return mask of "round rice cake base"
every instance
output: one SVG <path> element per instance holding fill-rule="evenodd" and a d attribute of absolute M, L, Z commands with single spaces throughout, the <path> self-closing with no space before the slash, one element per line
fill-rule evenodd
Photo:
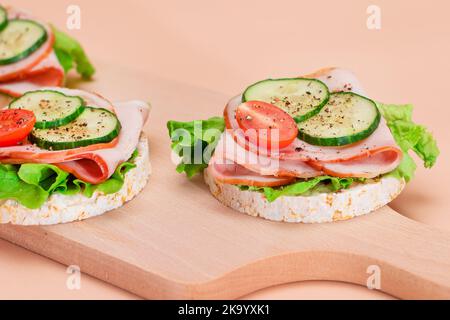
<path fill-rule="evenodd" d="M 359 183 L 347 189 L 336 192 L 311 194 L 307 196 L 282 196 L 272 202 L 267 201 L 262 192 L 240 190 L 237 186 L 216 181 L 206 168 L 204 172 L 204 178 L 213 196 L 223 204 L 240 212 L 253 216 L 275 221 L 279 221 L 295 223 L 318 223 L 345 220 L 369 213 L 389 203 L 400 194 L 405 185 L 405 181 L 394 177 L 384 176 L 374 182 L 366 183 Z"/>
<path fill-rule="evenodd" d="M 134 161 L 137 166 L 126 173 L 123 186 L 118 192 L 106 195 L 97 191 L 91 197 L 87 197 L 81 194 L 71 195 L 64 195 L 56 193 L 52 194 L 40 208 L 36 209 L 29 209 L 21 205 L 16 200 L 2 200 L 0 203 L 0 223 L 9 223 L 17 225 L 48 225 L 78 221 L 101 215 L 106 212 L 120 207 L 126 202 L 134 198 L 146 185 L 151 172 L 151 168 L 149 157 L 148 141 L 144 134 L 142 134 L 138 144 L 138 155 Z"/>

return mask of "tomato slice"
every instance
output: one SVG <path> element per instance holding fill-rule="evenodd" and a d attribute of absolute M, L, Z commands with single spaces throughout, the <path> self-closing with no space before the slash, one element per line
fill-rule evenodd
<path fill-rule="evenodd" d="M 0 147 L 11 146 L 16 145 L 20 142 L 26 138 L 33 128 L 36 121 L 35 115 L 32 111 L 20 109 L 8 109 L 4 110 L 0 110 Z"/>
<path fill-rule="evenodd" d="M 248 139 L 256 139 L 257 146 L 262 146 L 268 149 L 281 148 L 285 147 L 292 143 L 296 138 L 298 134 L 298 128 L 296 123 L 290 115 L 276 106 L 262 101 L 249 101 L 239 105 L 236 111 L 236 119 L 240 127 Z"/>

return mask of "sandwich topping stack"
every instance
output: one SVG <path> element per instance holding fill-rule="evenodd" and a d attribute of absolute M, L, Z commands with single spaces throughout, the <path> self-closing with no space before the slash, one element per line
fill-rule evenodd
<path fill-rule="evenodd" d="M 149 173 L 148 151 L 147 140 L 141 131 L 149 114 L 149 107 L 147 103 L 140 101 L 113 103 L 96 94 L 80 90 L 51 87 L 28 92 L 15 99 L 5 108 L 0 111 L 0 197 L 4 202 L 0 205 L 1 223 L 10 222 L 18 224 L 50 224 L 78 220 L 99 214 L 121 205 L 132 198 L 145 186 Z M 133 177 L 128 174 L 134 170 Z"/>
<path fill-rule="evenodd" d="M 411 121 L 412 105 L 385 105 L 368 98 L 355 76 L 346 69 L 328 68 L 303 77 L 264 80 L 251 85 L 240 95 L 230 100 L 224 111 L 224 116 L 190 123 L 170 121 L 168 125 L 174 151 L 181 157 L 177 170 L 191 176 L 204 170 L 205 180 L 210 187 L 212 194 L 223 203 L 239 211 L 273 220 L 293 222 L 326 222 L 346 219 L 373 211 L 393 200 L 412 177 L 416 166 L 408 151 L 415 151 L 427 167 L 433 166 L 439 153 L 435 140 L 426 128 Z M 200 146 L 205 157 L 202 163 L 192 161 L 192 150 Z M 186 130 L 190 143 L 183 140 L 179 130 Z M 213 127 L 220 134 L 205 133 Z M 199 135 L 197 126 L 202 127 L 205 132 Z"/>

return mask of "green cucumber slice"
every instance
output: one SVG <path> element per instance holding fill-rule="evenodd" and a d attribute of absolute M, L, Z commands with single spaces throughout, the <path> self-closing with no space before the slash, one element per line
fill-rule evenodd
<path fill-rule="evenodd" d="M 329 99 L 329 91 L 327 86 L 321 81 L 316 79 L 298 78 L 286 78 L 282 79 L 269 79 L 258 82 L 248 87 L 243 94 L 243 102 L 254 100 L 267 102 L 277 106 L 285 111 L 293 117 L 298 122 L 305 121 L 318 113 Z"/>
<path fill-rule="evenodd" d="M 55 128 L 47 129 L 33 129 L 29 136 L 29 140 L 40 148 L 52 150 L 60 150 L 71 149 L 101 143 L 106 143 L 111 141 L 118 136 L 121 128 L 120 123 L 115 114 L 103 108 L 86 107 L 80 116 L 70 123 L 66 125 Z"/>
<path fill-rule="evenodd" d="M 332 93 L 328 102 L 317 115 L 305 121 L 298 124 L 299 132 L 299 138 L 313 145 L 328 146 L 340 146 L 350 144 L 364 139 L 372 134 L 377 128 L 379 124 L 381 116 L 375 102 L 367 98 L 351 92 L 340 92 L 336 93 Z"/>
<path fill-rule="evenodd" d="M 25 58 L 38 49 L 46 42 L 48 35 L 44 27 L 38 23 L 30 20 L 12 19 L 8 23 L 4 30 L 1 31 L 0 36 L 0 65 L 7 65 L 16 62 Z"/>
<path fill-rule="evenodd" d="M 49 90 L 40 90 L 28 92 L 14 100 L 9 104 L 9 108 L 14 109 L 25 109 L 34 112 L 36 119 L 35 128 L 43 129 L 54 128 L 65 125 L 76 119 L 84 110 L 85 104 L 82 98 L 77 96 L 68 96 L 60 92 Z"/>
<path fill-rule="evenodd" d="M 7 12 L 4 7 L 0 6 L 0 31 L 2 31 L 7 26 L 8 22 L 8 16 Z"/>

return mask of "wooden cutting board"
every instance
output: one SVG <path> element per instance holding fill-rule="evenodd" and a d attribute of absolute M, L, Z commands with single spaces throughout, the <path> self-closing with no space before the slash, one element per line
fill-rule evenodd
<path fill-rule="evenodd" d="M 189 180 L 175 172 L 175 165 L 171 162 L 169 142 L 165 125 L 168 119 L 188 120 L 199 119 L 219 114 L 227 100 L 225 95 L 145 75 L 135 71 L 101 66 L 99 76 L 102 80 L 89 83 L 70 82 L 71 86 L 94 90 L 116 100 L 136 98 L 150 100 L 153 106 L 150 121 L 145 129 L 149 136 L 153 171 L 149 184 L 137 198 L 119 209 L 94 219 L 62 225 L 43 227 L 0 226 L 0 237 L 64 264 L 80 266 L 81 271 L 146 298 L 236 298 L 259 289 L 282 283 L 304 280 L 335 280 L 366 285 L 370 266 L 379 266 L 381 290 L 400 298 L 450 298 L 450 234 L 410 220 L 385 207 L 372 214 L 344 222 L 309 225 L 271 222 L 241 214 L 221 205 L 213 198 L 200 178 Z"/>

